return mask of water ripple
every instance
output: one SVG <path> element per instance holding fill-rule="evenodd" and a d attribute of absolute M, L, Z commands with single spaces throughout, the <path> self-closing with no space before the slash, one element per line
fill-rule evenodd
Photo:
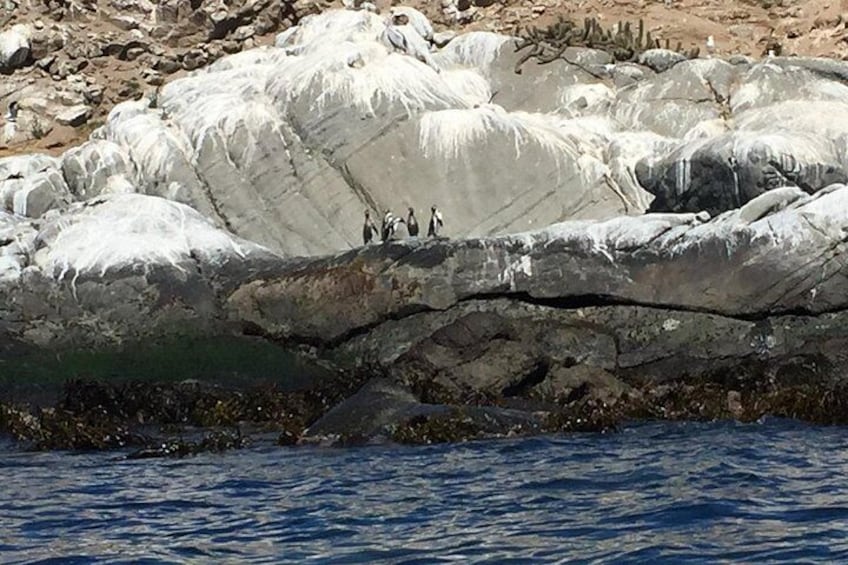
<path fill-rule="evenodd" d="M 848 562 L 848 484 L 848 439 L 843 428 L 817 428 L 779 419 L 759 424 L 635 424 L 616 434 L 590 434 L 423 447 L 378 446 L 348 449 L 304 448 L 262 448 L 176 460 L 121 461 L 112 454 L 20 453 L 7 444 L 0 447 L 0 561 L 7 563 L 118 563 L 229 562 L 424 563 L 445 562 L 484 563 L 581 561 L 627 563 L 654 561 L 681 563 L 712 561 Z"/>

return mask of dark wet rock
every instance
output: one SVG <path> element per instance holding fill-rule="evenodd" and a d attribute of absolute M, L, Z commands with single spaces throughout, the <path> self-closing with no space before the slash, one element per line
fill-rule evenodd
<path fill-rule="evenodd" d="M 305 438 L 319 438 L 332 436 L 341 437 L 372 437 L 380 434 L 390 425 L 432 410 L 441 411 L 441 407 L 428 407 L 421 404 L 412 393 L 403 387 L 384 379 L 371 380 L 357 392 L 336 406 L 306 430 Z"/>
<path fill-rule="evenodd" d="M 541 422 L 537 415 L 529 414 L 525 412 L 494 407 L 452 407 L 448 409 L 415 416 L 392 427 L 390 437 L 392 441 L 408 444 L 427 444 L 451 442 L 460 442 L 486 438 L 538 434 L 542 429 Z"/>
<path fill-rule="evenodd" d="M 499 437 L 520 434 L 540 433 L 541 427 L 540 416 L 524 410 L 517 410 L 496 406 L 465 405 L 461 406 L 420 402 L 419 398 L 403 385 L 382 378 L 370 381 L 358 392 L 331 410 L 304 433 L 304 440 L 310 442 L 330 440 L 347 445 L 376 438 L 384 438 L 403 443 L 434 443 L 448 441 L 462 441 L 487 437 Z"/>
<path fill-rule="evenodd" d="M 218 453 L 229 450 L 244 448 L 248 443 L 238 430 L 234 431 L 224 430 L 208 433 L 198 442 L 173 439 L 168 439 L 154 446 L 149 446 L 132 452 L 125 457 L 129 460 L 159 458 L 180 458 L 208 452 Z"/>
<path fill-rule="evenodd" d="M 573 402 L 547 414 L 542 429 L 548 433 L 595 432 L 605 433 L 617 431 L 622 421 L 627 415 L 627 406 L 610 406 L 601 400 L 593 399 L 586 399 L 579 401 Z"/>
<path fill-rule="evenodd" d="M 92 450 L 117 449 L 145 443 L 147 439 L 144 435 L 131 431 L 129 423 L 123 420 L 101 412 L 93 411 L 78 414 L 57 408 L 39 408 L 32 411 L 28 408 L 11 406 L 0 404 L 0 433 L 5 433 L 32 449 L 41 450 Z"/>
<path fill-rule="evenodd" d="M 289 445 L 297 443 L 306 427 L 358 389 L 370 373 L 363 372 L 339 371 L 333 379 L 313 381 L 293 389 L 281 389 L 274 385 L 262 387 L 254 385 L 223 387 L 197 381 L 174 382 L 75 380 L 66 382 L 56 406 L 32 406 L 0 403 L 0 433 L 7 433 L 23 444 L 35 449 L 115 449 L 132 446 L 144 446 L 134 457 L 182 456 L 207 451 L 216 451 L 243 446 L 241 429 L 246 426 L 258 432 L 279 434 L 278 444 Z M 215 432 L 197 441 L 161 435 L 193 429 L 210 429 Z M 235 439 L 219 428 L 236 429 L 239 436 Z"/>

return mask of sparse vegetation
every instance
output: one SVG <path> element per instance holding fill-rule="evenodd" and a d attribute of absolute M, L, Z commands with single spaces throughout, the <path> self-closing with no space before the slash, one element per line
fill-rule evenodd
<path fill-rule="evenodd" d="M 520 74 L 522 64 L 533 57 L 541 64 L 564 58 L 566 49 L 570 47 L 584 47 L 605 50 L 617 61 L 632 61 L 641 53 L 651 48 L 662 48 L 671 49 L 670 41 L 666 39 L 664 43 L 653 37 L 650 31 L 646 31 L 644 20 L 640 19 L 634 32 L 632 23 L 621 21 L 613 28 L 604 29 L 595 18 L 586 18 L 581 26 L 574 22 L 561 16 L 557 22 L 545 28 L 529 26 L 518 32 L 520 38 L 515 51 L 527 50 L 515 65 L 515 72 Z M 679 41 L 673 49 L 689 58 L 696 58 L 699 54 L 699 49 L 684 50 L 682 45 Z"/>
<path fill-rule="evenodd" d="M 32 121 L 30 128 L 30 133 L 34 139 L 40 139 L 45 138 L 46 132 L 42 123 L 37 119 Z"/>

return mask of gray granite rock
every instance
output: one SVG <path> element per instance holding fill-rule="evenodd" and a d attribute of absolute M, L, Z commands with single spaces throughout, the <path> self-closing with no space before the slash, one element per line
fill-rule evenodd
<path fill-rule="evenodd" d="M 678 52 L 667 49 L 656 48 L 654 49 L 649 49 L 639 54 L 637 60 L 639 64 L 646 66 L 659 73 L 666 71 L 678 63 L 688 60 L 686 56 Z"/>
<path fill-rule="evenodd" d="M 67 205 L 72 199 L 62 173 L 60 163 L 57 159 L 43 155 L 32 155 L 28 156 L 17 156 L 0 159 L 0 196 L 4 210 L 36 219 L 49 210 Z"/>
<path fill-rule="evenodd" d="M 190 206 L 224 229 L 288 255 L 312 255 L 346 250 L 359 245 L 364 209 L 378 216 L 388 208 L 399 214 L 412 206 L 422 215 L 434 203 L 445 213 L 445 233 L 453 237 L 483 237 L 534 229 L 565 220 L 603 219 L 652 211 L 723 212 L 775 188 L 793 185 L 808 193 L 847 179 L 843 162 L 848 131 L 848 107 L 844 107 L 843 65 L 825 60 L 776 58 L 739 66 L 717 59 L 681 60 L 660 49 L 644 53 L 642 64 L 613 63 L 605 51 L 569 48 L 561 59 L 543 64 L 516 51 L 515 38 L 483 31 L 461 34 L 422 60 L 386 49 L 383 18 L 366 10 L 332 10 L 304 18 L 272 47 L 253 49 L 227 57 L 165 85 L 157 95 L 116 106 L 91 147 L 71 151 L 61 162 L 66 184 L 79 200 L 117 191 L 161 196 Z"/>
<path fill-rule="evenodd" d="M 551 63 L 521 60 L 513 38 L 484 32 L 463 33 L 421 59 L 386 48 L 383 19 L 366 10 L 343 10 L 304 18 L 276 46 L 250 50 L 219 60 L 135 101 L 118 105 L 89 141 L 57 158 L 37 155 L 0 159 L 0 361 L 30 366 L 65 351 L 98 355 L 128 347 L 147 348 L 164 339 L 235 339 L 308 354 L 331 369 L 376 366 L 381 376 L 316 422 L 307 436 L 428 434 L 447 422 L 467 423 L 470 436 L 548 429 L 539 414 L 589 398 L 610 406 L 648 382 L 719 382 L 743 373 L 763 385 L 784 377 L 814 383 L 845 379 L 848 338 L 848 296 L 842 258 L 848 229 L 848 114 L 845 64 L 823 60 L 775 58 L 735 65 L 718 59 L 685 60 L 669 65 L 648 61 L 613 64 L 604 52 L 573 48 Z M 403 230 L 389 243 L 360 246 L 363 211 L 416 209 L 423 225 L 431 204 L 441 207 L 447 238 L 408 238 Z M 228 12 L 220 22 L 237 23 L 239 17 Z M 494 397 L 503 405 L 478 407 Z"/>
<path fill-rule="evenodd" d="M 29 25 L 17 24 L 0 33 L 0 71 L 8 73 L 17 68 L 24 66 L 30 58 L 31 52 L 31 40 L 32 30 Z"/>

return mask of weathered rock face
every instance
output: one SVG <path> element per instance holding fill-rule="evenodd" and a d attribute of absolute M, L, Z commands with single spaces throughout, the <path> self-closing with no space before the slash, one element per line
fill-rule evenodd
<path fill-rule="evenodd" d="M 341 369 L 369 364 L 382 370 L 387 382 L 377 381 L 313 424 L 307 436 L 341 434 L 411 437 L 459 424 L 485 434 L 559 429 L 544 416 L 555 406 L 592 398 L 611 405 L 644 389 L 644 383 L 714 383 L 734 390 L 771 383 L 825 386 L 844 379 L 848 335 L 845 280 L 841 261 L 848 224 L 848 185 L 834 185 L 811 196 L 796 188 L 774 190 L 714 219 L 695 214 L 653 214 L 602 221 L 565 222 L 543 230 L 495 238 L 459 240 L 406 240 L 319 258 L 286 259 L 215 227 L 190 207 L 152 196 L 133 194 L 104 195 L 34 221 L 8 215 L 0 217 L 1 359 L 27 360 L 55 350 L 110 351 L 132 344 L 154 344 L 176 337 L 253 339 L 311 353 Z"/>
<path fill-rule="evenodd" d="M 732 66 L 717 60 L 684 62 L 635 89 L 644 90 L 651 81 L 658 87 L 641 95 L 661 100 L 652 111 L 673 136 L 684 137 L 669 153 L 647 157 L 636 166 L 636 174 L 641 185 L 656 196 L 651 210 L 692 211 L 707 210 L 714 213 L 740 206 L 766 191 L 783 186 L 796 186 L 810 194 L 834 182 L 844 182 L 848 177 L 844 155 L 847 107 L 843 102 L 846 86 L 834 77 L 838 67 L 826 73 L 811 61 L 788 59 L 771 59 L 761 64 Z M 664 98 L 689 101 L 674 103 L 691 105 L 686 118 L 678 112 L 669 113 L 669 105 L 660 102 Z M 698 76 L 682 83 L 672 71 L 690 67 Z M 698 90 L 702 92 L 700 100 L 691 96 Z"/>
<path fill-rule="evenodd" d="M 71 200 L 57 160 L 47 156 L 36 156 L 32 157 L 12 157 L 0 161 L 0 197 L 6 210 L 24 216 L 39 217 L 49 210 L 66 206 Z"/>
<path fill-rule="evenodd" d="M 224 318 L 215 286 L 237 284 L 242 276 L 259 268 L 267 260 L 280 260 L 269 251 L 216 229 L 210 222 L 188 207 L 154 197 L 122 193 L 77 204 L 64 213 L 50 212 L 36 223 L 4 215 L 2 246 L 3 277 L 0 286 L 7 309 L 0 322 L 4 354 L 44 347 L 98 347 L 151 336 L 206 334 Z"/>
<path fill-rule="evenodd" d="M 848 179 L 844 161 L 848 106 L 843 105 L 845 65 L 837 62 L 774 58 L 755 63 L 704 59 L 686 60 L 663 50 L 644 52 L 642 63 L 614 63 L 605 51 L 571 48 L 549 64 L 523 60 L 510 37 L 480 31 L 458 36 L 439 49 L 429 43 L 427 20 L 397 28 L 417 41 L 414 54 L 393 51 L 386 39 L 384 17 L 362 10 L 338 10 L 310 16 L 278 37 L 277 47 L 255 49 L 221 59 L 188 77 L 168 83 L 159 94 L 119 105 L 87 144 L 62 158 L 67 190 L 79 200 L 110 192 L 140 192 L 186 203 L 231 232 L 288 255 L 313 255 L 357 247 L 361 239 L 362 210 L 403 212 L 409 205 L 423 214 L 434 202 L 444 211 L 449 236 L 479 237 L 540 228 L 563 220 L 607 218 L 646 211 L 719 212 L 734 208 L 771 189 L 793 185 L 808 193 Z M 72 124 L 87 112 L 62 117 Z"/>
<path fill-rule="evenodd" d="M 520 235 L 467 241 L 409 241 L 373 246 L 327 258 L 284 260 L 263 248 L 228 235 L 185 206 L 154 197 L 132 194 L 103 196 L 75 206 L 67 213 L 52 212 L 36 223 L 5 216 L 4 255 L 8 270 L 2 286 L 6 307 L 3 330 L 12 341 L 44 346 L 65 342 L 92 345 L 145 339 L 169 325 L 198 332 L 250 332 L 285 343 L 311 344 L 343 356 L 375 358 L 382 364 L 430 360 L 435 350 L 445 371 L 478 389 L 511 387 L 511 379 L 529 371 L 541 358 L 566 368 L 591 357 L 595 369 L 612 372 L 664 360 L 702 358 L 706 367 L 753 355 L 792 355 L 812 349 L 821 353 L 832 345 L 810 336 L 837 337 L 846 297 L 841 265 L 848 191 L 844 185 L 834 185 L 812 197 L 792 188 L 769 192 L 737 210 L 708 221 L 704 216 L 659 214 L 597 222 L 571 222 Z M 479 360 L 479 369 L 450 353 L 452 348 Z M 706 349 L 696 354 L 699 333 Z"/>

